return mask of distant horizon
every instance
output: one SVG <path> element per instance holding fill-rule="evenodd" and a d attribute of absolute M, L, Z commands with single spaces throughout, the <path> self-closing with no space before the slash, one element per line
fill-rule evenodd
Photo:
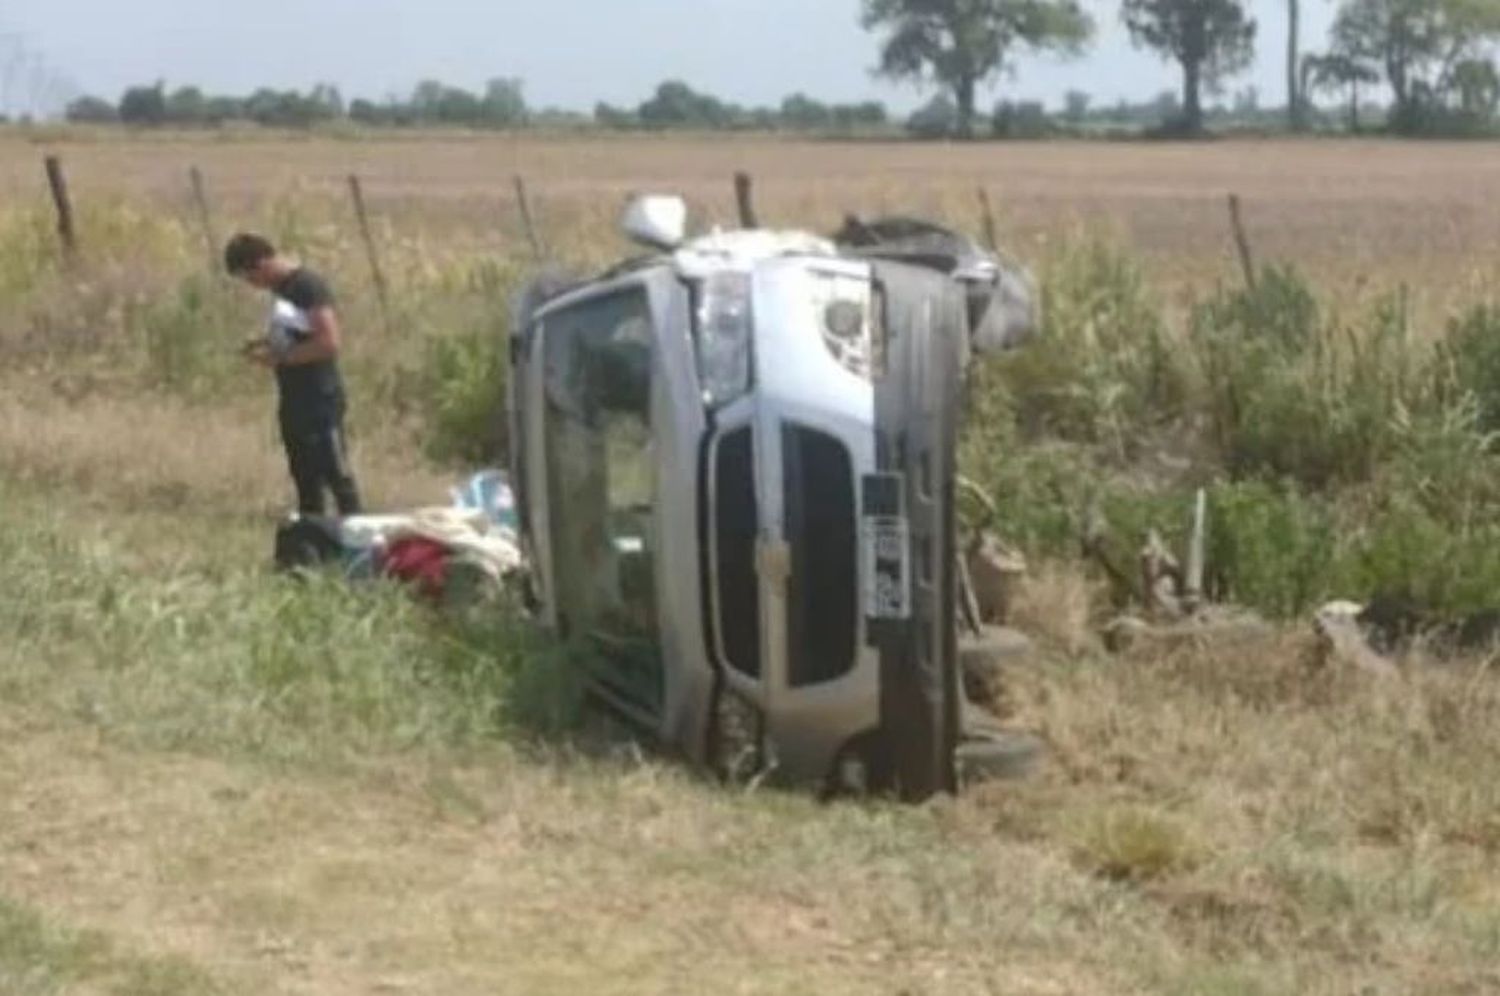
<path fill-rule="evenodd" d="M 629 9 L 613 0 L 580 0 L 571 6 L 541 6 L 510 0 L 427 0 L 418 11 L 402 0 L 265 0 L 257 7 L 213 7 L 182 0 L 137 0 L 126 9 L 104 0 L 54 0 L 0 14 L 0 59 L 25 45 L 28 75 L 46 74 L 54 103 L 61 92 L 117 100 L 127 87 L 165 81 L 170 89 L 191 85 L 213 94 L 244 96 L 261 87 L 306 90 L 319 83 L 333 83 L 347 99 L 405 98 L 425 78 L 476 91 L 491 77 L 519 77 L 533 108 L 590 114 L 598 101 L 632 108 L 650 97 L 659 83 L 677 78 L 700 91 L 745 107 L 773 107 L 797 92 L 827 103 L 879 101 L 901 116 L 924 104 L 937 90 L 873 76 L 879 40 L 858 26 L 858 0 L 811 4 L 803 0 L 634 0 Z M 1020 55 L 1014 77 L 1002 77 L 984 89 L 982 107 L 1007 99 L 1059 107 L 1070 89 L 1088 93 L 1098 106 L 1140 102 L 1182 86 L 1177 68 L 1132 46 L 1119 20 L 1119 3 L 1084 0 L 1100 27 L 1093 49 L 1078 59 Z M 1260 27 L 1252 70 L 1224 82 L 1224 103 L 1253 86 L 1263 107 L 1285 105 L 1285 4 L 1280 0 L 1246 0 Z M 1323 45 L 1336 5 L 1324 2 L 1303 11 L 1303 48 L 1313 52 Z M 7 81 L 0 74 L 0 108 L 17 114 L 41 78 Z"/>
<path fill-rule="evenodd" d="M 903 119 L 939 95 L 952 98 L 948 91 L 935 88 L 912 106 L 892 104 L 875 96 L 847 101 L 825 100 L 816 92 L 794 91 L 777 100 L 762 104 L 740 104 L 710 91 L 694 90 L 701 95 L 723 99 L 725 103 L 747 112 L 779 110 L 786 98 L 801 96 L 829 106 L 851 106 L 869 103 L 881 104 L 892 116 L 892 120 Z M 314 87 L 300 89 L 268 86 L 237 92 L 214 90 L 193 82 L 159 79 L 133 84 L 129 89 L 162 85 L 166 96 L 183 89 L 196 89 L 206 98 L 248 99 L 259 90 L 310 94 Z M 539 104 L 528 98 L 528 112 L 534 114 L 592 118 L 599 104 L 607 104 L 618 110 L 633 111 L 656 94 L 656 87 L 636 101 L 617 103 L 600 100 L 581 108 Z M 1168 93 L 1179 100 L 1182 95 L 1179 87 L 1166 87 L 1137 99 L 1098 100 L 1096 94 L 1090 94 L 1089 115 L 1122 106 L 1140 108 Z M 331 82 L 347 107 L 357 101 L 367 101 L 383 107 L 408 102 L 417 87 L 429 80 L 417 80 L 406 93 L 390 93 L 377 97 L 369 94 L 346 91 Z M 1229 110 L 1234 104 L 1239 92 L 1227 91 L 1214 96 L 1204 95 L 1204 109 Z M 1285 99 L 1268 100 L 1260 94 L 1256 109 L 1263 111 L 1285 110 Z M 124 94 L 78 92 L 75 96 L 101 99 L 117 104 Z M 1042 102 L 1049 113 L 1061 112 L 1065 107 L 1066 94 L 1055 102 Z M 1385 105 L 1379 98 L 1361 100 L 1361 108 L 1377 109 Z M 1339 97 L 1313 103 L 1336 110 L 1343 105 Z M 996 96 L 996 103 L 1008 100 L 1021 104 L 1033 102 L 1001 93 Z M 482 96 L 485 86 L 466 88 L 471 95 Z M 434 77 L 433 82 L 456 87 L 452 81 Z M 980 105 L 980 114 L 988 116 L 992 107 Z M 657 85 L 687 81 L 664 79 Z"/>

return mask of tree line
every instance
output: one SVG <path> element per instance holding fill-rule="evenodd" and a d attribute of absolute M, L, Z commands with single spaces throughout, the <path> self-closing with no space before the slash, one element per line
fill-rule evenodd
<path fill-rule="evenodd" d="M 139 127 L 211 127 L 240 122 L 276 127 L 306 127 L 342 120 L 365 126 L 446 126 L 499 129 L 552 125 L 594 126 L 616 129 L 704 129 L 844 131 L 879 130 L 892 124 L 887 106 L 877 101 L 852 104 L 824 103 L 801 93 L 789 96 L 777 107 L 746 107 L 697 91 L 682 81 L 664 81 L 650 98 L 631 108 L 599 103 L 591 114 L 529 107 L 520 79 L 493 79 L 480 93 L 430 80 L 418 84 L 410 96 L 375 102 L 361 98 L 346 102 L 338 88 L 324 83 L 307 91 L 262 89 L 247 97 L 209 96 L 193 85 L 170 89 L 163 83 L 129 88 L 116 103 L 93 95 L 77 99 L 67 108 L 66 117 L 74 123 L 119 123 Z"/>
<path fill-rule="evenodd" d="M 1299 0 L 1288 0 L 1286 126 L 1299 131 L 1311 125 L 1314 93 L 1333 93 L 1348 101 L 1350 127 L 1358 130 L 1361 87 L 1384 82 L 1394 98 L 1385 126 L 1402 134 L 1438 134 L 1487 131 L 1494 126 L 1500 93 L 1494 50 L 1500 39 L 1500 0 L 1341 0 L 1326 53 L 1301 52 Z M 1095 33 L 1095 20 L 1073 0 L 862 0 L 863 25 L 881 35 L 880 71 L 890 77 L 932 82 L 944 88 L 953 103 L 959 135 L 973 135 L 978 88 L 1009 69 L 1018 51 L 1047 51 L 1075 57 L 1085 52 Z M 1204 94 L 1220 92 L 1226 82 L 1250 67 L 1256 51 L 1258 27 L 1244 0 L 1121 0 L 1119 15 L 1134 43 L 1179 66 L 1182 77 L 1181 102 L 1165 129 L 1191 135 L 1205 130 Z"/>
<path fill-rule="evenodd" d="M 1108 127 L 1193 135 L 1225 120 L 1271 127 L 1277 123 L 1241 90 L 1230 108 L 1205 98 L 1222 98 L 1230 81 L 1250 66 L 1260 40 L 1245 0 L 1120 0 L 1119 17 L 1136 45 L 1154 51 L 1181 71 L 1181 90 L 1138 104 L 1096 109 L 1084 91 L 1069 92 L 1062 112 L 1050 113 L 1038 103 L 1002 101 L 986 115 L 978 105 L 980 91 L 1013 68 L 1020 52 L 1051 52 L 1078 59 L 1086 53 L 1098 26 L 1076 0 L 862 0 L 861 23 L 879 37 L 878 73 L 890 78 L 915 81 L 937 92 L 930 102 L 902 121 L 878 101 L 833 105 L 796 93 L 776 107 L 744 107 L 698 91 L 682 81 L 666 81 L 646 100 L 631 108 L 599 103 L 590 114 L 529 108 L 520 80 L 498 77 L 478 93 L 429 79 L 404 98 L 346 101 L 336 87 L 324 84 L 305 92 L 263 89 L 247 97 L 210 96 L 191 86 L 168 90 L 164 83 L 129 88 L 116 103 L 92 95 L 72 102 L 66 116 L 76 122 L 121 122 L 136 126 L 213 126 L 239 121 L 286 128 L 344 120 L 367 126 L 450 126 L 500 128 L 561 124 L 620 129 L 772 129 L 829 132 L 888 132 L 901 128 L 920 136 L 972 137 L 985 128 L 994 135 L 1023 137 Z M 1335 124 L 1356 132 L 1372 125 L 1409 135 L 1485 133 L 1496 127 L 1500 96 L 1495 50 L 1500 40 L 1500 0 L 1341 0 L 1326 52 L 1301 51 L 1299 0 L 1286 0 L 1290 27 L 1286 40 L 1287 97 L 1280 126 L 1298 130 Z M 1373 121 L 1361 98 L 1382 83 L 1392 98 L 1383 121 Z M 1334 115 L 1319 106 L 1319 95 L 1337 103 Z"/>

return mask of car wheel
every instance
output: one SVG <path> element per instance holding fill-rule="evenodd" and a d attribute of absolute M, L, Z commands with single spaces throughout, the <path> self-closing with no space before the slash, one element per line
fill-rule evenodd
<path fill-rule="evenodd" d="M 992 703 L 998 700 L 1002 692 L 1004 677 L 1007 670 L 1025 664 L 1031 657 L 1033 649 L 1031 642 L 1024 634 L 1012 629 L 997 627 L 986 627 L 980 635 L 960 639 L 958 650 L 958 661 L 966 697 L 971 701 L 982 703 Z"/>
<path fill-rule="evenodd" d="M 978 782 L 1022 780 L 1031 776 L 1040 764 L 1044 751 L 1042 742 L 1034 735 L 1016 731 L 1006 731 L 995 728 L 976 732 L 967 731 L 956 751 L 956 766 L 960 784 L 966 785 Z"/>

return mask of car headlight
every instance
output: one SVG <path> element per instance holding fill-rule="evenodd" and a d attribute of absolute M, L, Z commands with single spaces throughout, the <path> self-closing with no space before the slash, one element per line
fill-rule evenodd
<path fill-rule="evenodd" d="M 812 302 L 817 314 L 817 322 L 825 345 L 834 358 L 851 373 L 867 379 L 876 379 L 883 373 L 884 361 L 883 351 L 884 337 L 880 325 L 883 316 L 871 284 L 866 279 L 835 275 L 822 275 L 817 283 Z"/>
<path fill-rule="evenodd" d="M 707 276 L 700 286 L 697 319 L 697 344 L 699 376 L 705 403 L 711 407 L 719 407 L 744 395 L 751 387 L 751 341 L 753 326 L 751 279 L 748 273 L 722 272 Z"/>

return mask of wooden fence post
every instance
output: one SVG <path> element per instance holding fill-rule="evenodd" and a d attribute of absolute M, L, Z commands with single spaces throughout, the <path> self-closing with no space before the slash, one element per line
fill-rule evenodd
<path fill-rule="evenodd" d="M 351 195 L 362 238 L 365 246 L 384 326 L 388 335 L 394 335 L 388 287 L 369 219 L 361 181 L 357 174 L 350 173 L 348 180 Z"/>
<path fill-rule="evenodd" d="M 740 171 L 735 174 L 734 181 L 739 217 L 742 227 L 748 229 L 755 229 L 760 227 L 753 200 L 753 179 L 749 173 Z"/>
<path fill-rule="evenodd" d="M 545 259 L 545 249 L 535 222 L 525 181 L 521 175 L 517 174 L 512 178 L 518 205 L 526 235 L 536 261 L 540 263 Z"/>
<path fill-rule="evenodd" d="M 220 261 L 221 245 L 214 227 L 203 174 L 197 164 L 190 167 L 190 184 L 197 216 L 204 239 L 210 271 L 216 273 L 221 269 Z"/>
<path fill-rule="evenodd" d="M 78 247 L 72 204 L 66 178 L 60 158 L 55 155 L 48 155 L 45 160 L 45 167 L 53 200 L 57 215 L 57 227 L 60 240 L 66 256 L 70 259 L 76 256 Z"/>
<path fill-rule="evenodd" d="M 997 224 L 990 195 L 987 187 L 979 186 L 978 193 L 984 237 L 988 248 L 993 252 L 998 252 L 999 246 Z"/>
<path fill-rule="evenodd" d="M 1248 289 L 1253 292 L 1257 286 L 1256 270 L 1248 237 L 1243 223 L 1240 200 L 1238 194 L 1230 193 L 1229 198 L 1229 209 L 1232 231 Z"/>

